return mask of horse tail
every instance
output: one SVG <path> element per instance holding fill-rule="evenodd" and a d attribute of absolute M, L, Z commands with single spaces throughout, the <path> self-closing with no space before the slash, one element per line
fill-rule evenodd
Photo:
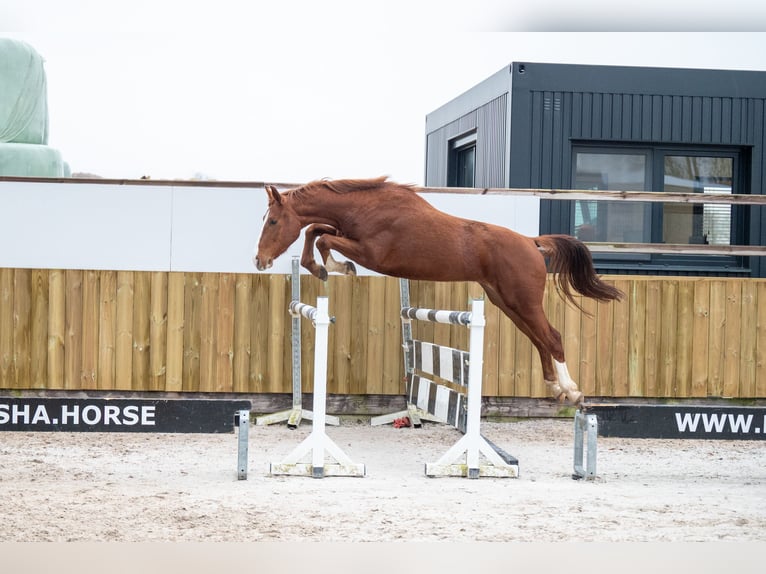
<path fill-rule="evenodd" d="M 543 255 L 547 259 L 549 271 L 554 274 L 555 287 L 565 298 L 582 311 L 586 313 L 573 297 L 572 289 L 583 296 L 604 302 L 622 299 L 624 295 L 622 291 L 600 279 L 596 273 L 590 251 L 584 243 L 570 235 L 544 235 L 533 239 Z"/>

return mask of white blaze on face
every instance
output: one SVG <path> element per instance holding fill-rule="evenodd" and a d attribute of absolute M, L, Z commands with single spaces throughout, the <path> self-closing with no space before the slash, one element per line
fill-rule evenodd
<path fill-rule="evenodd" d="M 268 208 L 263 218 L 264 225 L 257 241 L 253 249 L 252 256 L 252 261 L 255 266 L 258 267 L 257 260 L 258 251 L 260 242 L 260 237 L 262 236 L 266 223 L 269 218 L 270 211 Z"/>

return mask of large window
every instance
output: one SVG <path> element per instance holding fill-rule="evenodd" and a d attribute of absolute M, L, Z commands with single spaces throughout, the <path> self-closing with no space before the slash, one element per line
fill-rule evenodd
<path fill-rule="evenodd" d="M 614 148 L 576 146 L 573 150 L 572 189 L 631 191 L 660 191 L 680 193 L 723 194 L 738 193 L 739 153 L 725 150 L 653 147 L 649 148 L 628 147 Z M 694 244 L 728 245 L 743 242 L 744 230 L 737 223 L 737 213 L 730 205 L 579 200 L 572 202 L 570 233 L 586 242 Z M 741 258 L 726 256 L 634 255 L 598 255 L 593 259 L 611 268 L 616 262 L 625 266 L 728 267 L 741 267 Z"/>

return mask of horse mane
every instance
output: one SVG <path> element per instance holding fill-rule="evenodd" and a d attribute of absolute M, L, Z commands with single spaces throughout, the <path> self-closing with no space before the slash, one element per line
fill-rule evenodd
<path fill-rule="evenodd" d="M 294 189 L 289 192 L 297 197 L 317 192 L 326 191 L 342 194 L 351 192 L 377 190 L 381 191 L 393 189 L 404 189 L 415 191 L 415 185 L 401 184 L 388 180 L 388 176 L 381 176 L 381 177 L 366 179 L 344 179 L 332 180 L 328 179 L 316 180 Z"/>

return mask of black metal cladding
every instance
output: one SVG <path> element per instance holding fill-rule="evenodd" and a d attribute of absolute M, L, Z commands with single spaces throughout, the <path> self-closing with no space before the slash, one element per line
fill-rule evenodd
<path fill-rule="evenodd" d="M 477 155 L 494 158 L 490 164 L 477 159 L 476 186 L 503 185 L 501 175 L 508 172 L 507 186 L 522 188 L 571 188 L 572 145 L 710 146 L 738 151 L 743 159 L 744 180 L 738 193 L 766 194 L 766 72 L 514 63 L 485 82 L 498 86 L 498 76 L 506 75 L 511 102 L 500 96 L 442 127 L 431 125 L 427 140 L 426 185 L 446 185 L 446 152 L 448 139 L 458 135 L 461 129 L 477 128 Z M 569 228 L 570 216 L 569 202 L 545 200 L 541 202 L 541 234 Z M 766 209 L 751 205 L 745 227 L 747 244 L 766 245 Z M 753 277 L 766 277 L 766 263 L 758 256 L 749 259 Z M 510 150 L 498 131 L 510 125 Z M 510 103 L 510 117 L 501 118 L 500 101 L 504 107 Z M 486 121 L 498 122 L 493 132 Z M 485 123 L 471 119 L 481 113 Z M 472 98 L 471 89 L 460 98 Z M 482 92 L 481 84 L 473 90 Z"/>

